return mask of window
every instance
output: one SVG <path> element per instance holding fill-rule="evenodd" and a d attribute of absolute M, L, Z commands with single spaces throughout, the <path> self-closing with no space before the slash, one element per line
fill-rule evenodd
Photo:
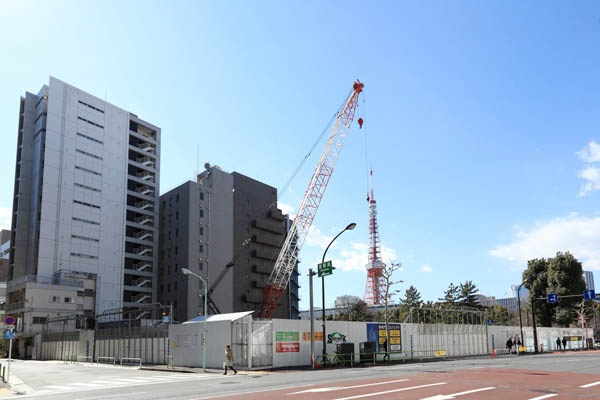
<path fill-rule="evenodd" d="M 169 199 L 169 206 L 173 205 L 172 204 L 172 200 L 173 200 L 171 196 Z"/>
<path fill-rule="evenodd" d="M 103 144 L 103 142 L 90 136 L 83 134 L 79 132 L 77 132 L 77 135 L 84 138 L 97 143 L 102 144 Z"/>
<path fill-rule="evenodd" d="M 71 303 L 73 302 L 71 297 L 65 297 L 64 299 L 64 303 Z"/>
<path fill-rule="evenodd" d="M 34 315 L 32 322 L 34 324 L 42 324 L 46 323 L 47 319 L 47 317 L 35 317 Z"/>
<path fill-rule="evenodd" d="M 96 225 L 100 225 L 100 223 L 98 222 L 93 221 L 85 219 L 74 217 L 72 217 L 72 220 L 75 221 L 89 224 Z"/>
<path fill-rule="evenodd" d="M 200 217 L 204 217 L 204 210 L 202 209 L 200 209 L 199 212 Z"/>
<path fill-rule="evenodd" d="M 178 238 L 178 228 L 176 228 L 175 235 L 176 238 Z"/>
<path fill-rule="evenodd" d="M 88 120 L 79 116 L 78 115 L 78 119 L 88 123 L 92 125 L 96 126 L 103 129 L 104 128 L 103 126 Z"/>
<path fill-rule="evenodd" d="M 178 283 L 176 280 L 174 283 L 174 290 L 177 291 L 178 289 Z"/>
<path fill-rule="evenodd" d="M 98 108 L 84 102 L 80 100 L 78 102 L 83 105 L 88 107 L 101 113 L 104 114 L 104 111 Z"/>
<path fill-rule="evenodd" d="M 170 249 L 169 247 L 167 256 L 170 257 L 171 257 L 171 247 Z"/>
<path fill-rule="evenodd" d="M 176 203 L 179 203 L 179 194 L 177 194 L 176 197 Z"/>
<path fill-rule="evenodd" d="M 93 208 L 100 209 L 102 208 L 98 205 L 77 200 L 73 200 L 74 203 L 77 204 Z"/>
<path fill-rule="evenodd" d="M 81 171 L 93 174 L 98 176 L 102 176 L 102 174 L 100 173 L 87 168 L 79 166 L 75 166 L 75 169 L 81 170 Z"/>
<path fill-rule="evenodd" d="M 90 255 L 81 253 L 71 252 L 70 255 L 73 256 L 82 258 L 93 259 L 98 259 L 98 256 Z"/>
<path fill-rule="evenodd" d="M 169 231 L 168 234 L 168 239 L 171 240 L 172 232 L 173 231 Z"/>
<path fill-rule="evenodd" d="M 162 203 L 161 208 L 162 206 L 163 211 L 165 207 L 165 202 L 163 199 Z"/>
<path fill-rule="evenodd" d="M 180 212 L 176 211 L 176 220 L 180 219 L 179 218 L 179 213 Z"/>
<path fill-rule="evenodd" d="M 164 284 L 161 284 L 160 290 L 161 294 L 164 292 Z"/>
<path fill-rule="evenodd" d="M 72 238 L 82 240 L 94 242 L 99 242 L 99 240 L 94 238 L 84 236 L 76 235 L 71 235 Z"/>
<path fill-rule="evenodd" d="M 204 228 L 201 226 L 200 225 L 199 231 L 200 235 L 203 235 L 204 233 Z"/>
<path fill-rule="evenodd" d="M 51 302 L 55 302 L 54 303 L 60 302 L 60 297 L 58 296 L 52 296 L 51 298 Z"/>
<path fill-rule="evenodd" d="M 167 269 L 168 274 L 172 273 L 171 272 L 171 265 L 169 265 Z"/>
<path fill-rule="evenodd" d="M 175 269 L 175 272 L 178 272 L 178 264 L 175 264 L 175 268 L 174 266 Z"/>
<path fill-rule="evenodd" d="M 167 285 L 167 292 L 170 292 L 171 290 L 171 285 L 169 282 Z"/>
<path fill-rule="evenodd" d="M 200 192 L 200 200 L 204 200 L 204 193 L 202 192 Z"/>
<path fill-rule="evenodd" d="M 101 157 L 88 152 L 78 149 L 76 149 L 76 152 L 80 153 L 87 156 L 101 160 L 104 159 Z"/>
<path fill-rule="evenodd" d="M 199 262 L 199 269 L 202 270 L 203 270 L 203 262 Z"/>
<path fill-rule="evenodd" d="M 78 183 L 74 183 L 74 186 L 80 187 L 85 189 L 97 192 L 101 192 L 101 190 L 90 186 L 85 185 Z"/>
<path fill-rule="evenodd" d="M 172 214 L 169 214 L 169 223 L 173 222 L 172 221 Z"/>
<path fill-rule="evenodd" d="M 163 258 L 164 260 L 165 254 L 164 250 L 161 250 L 161 258 Z"/>
<path fill-rule="evenodd" d="M 176 246 L 175 249 L 175 255 L 179 254 L 178 253 L 178 246 Z"/>
<path fill-rule="evenodd" d="M 202 253 L 203 253 L 203 248 L 204 250 L 203 244 L 199 244 L 199 252 Z"/>

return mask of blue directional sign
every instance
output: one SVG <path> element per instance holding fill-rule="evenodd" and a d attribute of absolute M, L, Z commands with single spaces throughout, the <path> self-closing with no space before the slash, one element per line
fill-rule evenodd
<path fill-rule="evenodd" d="M 557 303 L 558 301 L 558 295 L 553 293 L 551 293 L 547 295 L 547 299 L 548 303 Z"/>
<path fill-rule="evenodd" d="M 584 290 L 584 299 L 587 300 L 591 300 L 595 299 L 595 291 L 593 290 Z"/>
<path fill-rule="evenodd" d="M 16 337 L 13 330 L 11 329 L 4 332 L 3 339 L 15 339 Z"/>
<path fill-rule="evenodd" d="M 170 323 L 170 316 L 163 316 L 162 318 L 162 322 L 166 324 Z"/>
<path fill-rule="evenodd" d="M 494 323 L 495 322 L 491 319 L 490 319 L 487 321 L 488 325 L 493 325 Z"/>

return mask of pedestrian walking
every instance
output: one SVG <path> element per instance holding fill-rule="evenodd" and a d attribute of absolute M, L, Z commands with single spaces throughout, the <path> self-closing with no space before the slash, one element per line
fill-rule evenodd
<path fill-rule="evenodd" d="M 223 364 L 224 371 L 223 375 L 227 375 L 228 367 L 230 368 L 234 371 L 234 375 L 237 374 L 237 370 L 233 367 L 233 357 L 230 345 L 226 345 L 225 352 L 225 360 Z"/>
<path fill-rule="evenodd" d="M 509 354 L 513 354 L 512 353 L 513 342 L 511 338 L 509 338 L 506 343 L 506 347 L 509 351 Z"/>
<path fill-rule="evenodd" d="M 517 335 L 516 344 L 515 342 L 516 349 L 516 353 L 518 354 L 520 353 L 520 349 L 522 345 L 520 338 Z"/>
<path fill-rule="evenodd" d="M 390 361 L 390 357 L 388 349 L 388 342 L 386 338 L 382 346 L 384 350 L 385 354 L 384 353 L 383 361 L 386 361 L 386 358 L 388 362 Z"/>
<path fill-rule="evenodd" d="M 562 342 L 563 346 L 563 350 L 566 350 L 567 348 L 567 341 L 566 337 L 563 337 Z"/>
<path fill-rule="evenodd" d="M 561 350 L 561 342 L 560 338 L 557 338 L 556 340 L 557 350 Z"/>

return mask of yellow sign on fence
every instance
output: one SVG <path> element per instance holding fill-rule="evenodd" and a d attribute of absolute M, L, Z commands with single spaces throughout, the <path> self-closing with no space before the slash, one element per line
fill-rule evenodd
<path fill-rule="evenodd" d="M 446 351 L 444 350 L 441 350 L 437 351 L 433 354 L 437 357 L 442 357 L 446 356 Z"/>

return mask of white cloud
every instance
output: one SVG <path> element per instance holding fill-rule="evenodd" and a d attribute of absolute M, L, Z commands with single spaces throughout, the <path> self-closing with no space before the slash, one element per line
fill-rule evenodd
<path fill-rule="evenodd" d="M 600 190 L 600 167 L 594 164 L 600 161 L 600 145 L 594 141 L 590 141 L 585 148 L 578 152 L 577 153 L 580 159 L 591 165 L 589 165 L 578 173 L 578 177 L 584 180 L 585 182 L 580 189 L 578 196 L 583 196 L 592 191 Z"/>
<path fill-rule="evenodd" d="M 295 209 L 295 207 L 286 203 L 280 202 L 278 202 L 277 207 L 282 210 L 282 213 L 285 214 L 289 214 L 290 218 L 294 219 L 293 218 L 295 217 L 295 213 L 293 213 Z"/>
<path fill-rule="evenodd" d="M 306 244 L 315 247 L 319 247 L 324 250 L 333 238 L 333 236 L 327 236 L 323 234 L 320 230 L 311 225 L 309 232 L 306 238 Z M 331 247 L 331 248 L 335 248 L 335 242 Z"/>
<path fill-rule="evenodd" d="M 600 161 L 600 145 L 594 141 L 590 141 L 586 147 L 577 153 L 577 154 L 584 162 L 588 163 L 592 163 Z"/>
<path fill-rule="evenodd" d="M 519 264 L 524 268 L 528 259 L 553 257 L 557 251 L 570 252 L 583 264 L 585 269 L 593 269 L 600 270 L 600 231 L 600 217 L 585 217 L 574 213 L 565 217 L 561 217 L 546 221 L 537 223 L 535 227 L 528 231 L 521 229 L 517 231 L 515 240 L 511 244 L 501 245 L 490 251 L 491 255 Z"/>
<path fill-rule="evenodd" d="M 363 271 L 365 270 L 365 266 L 368 262 L 368 253 L 369 245 L 366 243 L 351 242 L 351 249 L 346 248 L 339 250 L 339 257 L 333 258 L 333 264 L 335 267 L 344 271 L 349 271 L 356 270 Z M 381 259 L 386 263 L 396 260 L 397 254 L 395 250 L 381 245 Z"/>
<path fill-rule="evenodd" d="M 432 272 L 432 269 L 430 265 L 427 264 L 423 266 L 421 270 L 424 272 L 428 273 Z"/>
<path fill-rule="evenodd" d="M 4 207 L 0 207 L 0 229 L 6 229 L 10 230 L 11 228 L 11 213 L 12 213 L 11 209 Z"/>

